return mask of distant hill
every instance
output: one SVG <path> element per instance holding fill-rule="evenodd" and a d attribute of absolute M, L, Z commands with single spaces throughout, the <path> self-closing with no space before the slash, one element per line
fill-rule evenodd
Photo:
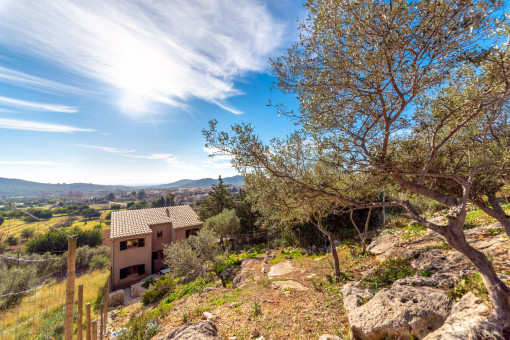
<path fill-rule="evenodd" d="M 181 180 L 171 183 L 152 186 L 149 188 L 160 189 L 166 189 L 189 188 L 199 188 L 210 187 L 214 184 L 218 185 L 218 179 L 208 178 L 202 178 L 204 179 L 192 180 L 186 180 L 188 179 Z M 236 186 L 239 185 L 244 185 L 244 181 L 242 176 L 237 175 L 237 176 L 223 178 L 224 184 L 228 184 Z"/>
<path fill-rule="evenodd" d="M 73 191 L 78 191 L 87 194 L 104 194 L 108 192 L 112 192 L 117 190 L 162 189 L 197 188 L 209 187 L 213 184 L 218 184 L 218 179 L 206 178 L 195 180 L 190 180 L 186 179 L 177 181 L 172 183 L 152 186 L 138 186 L 106 185 L 101 185 L 86 183 L 58 184 L 41 183 L 17 179 L 4 178 L 0 177 L 0 195 L 10 197 L 21 197 L 45 195 L 63 195 Z M 225 177 L 223 183 L 233 185 L 243 185 L 244 183 L 242 176 Z"/>
<path fill-rule="evenodd" d="M 100 185 L 85 183 L 59 184 L 55 184 L 41 183 L 17 179 L 3 178 L 0 177 L 0 195 L 11 197 L 49 195 L 59 195 L 66 194 L 70 191 L 78 191 L 89 194 L 98 193 L 103 193 L 108 191 L 123 190 L 130 189 L 126 186 L 120 186 Z"/>

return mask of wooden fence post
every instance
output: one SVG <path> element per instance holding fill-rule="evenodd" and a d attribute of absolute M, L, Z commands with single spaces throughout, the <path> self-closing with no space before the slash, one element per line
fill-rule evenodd
<path fill-rule="evenodd" d="M 90 340 L 97 340 L 97 320 L 94 320 L 92 323 L 92 339 Z"/>
<path fill-rule="evenodd" d="M 103 302 L 104 300 L 104 333 L 106 334 L 107 323 L 108 319 L 109 297 L 110 285 L 110 279 L 108 276 Z"/>
<path fill-rule="evenodd" d="M 87 303 L 86 306 L 86 340 L 91 340 L 91 307 L 90 303 Z"/>
<path fill-rule="evenodd" d="M 83 327 L 83 320 L 82 322 L 83 316 L 83 284 L 78 285 L 78 305 L 77 326 L 77 339 L 79 340 L 83 340 L 83 336 L 82 331 L 83 333 L 82 325 Z"/>
<path fill-rule="evenodd" d="M 99 327 L 98 325 L 99 331 L 99 339 L 102 340 L 103 340 L 103 328 L 104 324 L 103 320 L 104 314 L 103 310 L 104 308 L 103 303 L 104 305 L 104 300 L 101 304 L 99 311 L 100 315 L 99 319 Z"/>
<path fill-rule="evenodd" d="M 77 236 L 73 235 L 68 237 L 68 254 L 67 269 L 66 296 L 65 324 L 65 340 L 73 340 L 73 323 L 74 301 L 75 270 L 76 262 L 76 254 Z"/>

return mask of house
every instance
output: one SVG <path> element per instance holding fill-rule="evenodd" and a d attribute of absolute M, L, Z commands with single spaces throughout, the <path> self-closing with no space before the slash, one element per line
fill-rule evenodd
<path fill-rule="evenodd" d="M 186 205 L 169 207 L 143 209 L 112 212 L 110 236 L 111 240 L 111 277 L 112 289 L 125 288 L 164 268 L 163 257 L 163 251 L 164 245 L 193 235 L 201 228 L 203 223 L 191 207 Z"/>

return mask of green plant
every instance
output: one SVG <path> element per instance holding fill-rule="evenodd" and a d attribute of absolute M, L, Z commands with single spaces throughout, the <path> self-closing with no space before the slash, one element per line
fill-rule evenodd
<path fill-rule="evenodd" d="M 484 232 L 489 235 L 495 235 L 503 232 L 505 230 L 501 227 L 497 228 L 490 228 L 486 230 L 488 231 Z"/>
<path fill-rule="evenodd" d="M 250 312 L 250 315 L 254 317 L 262 314 L 262 311 L 259 303 L 255 300 L 252 308 Z"/>
<path fill-rule="evenodd" d="M 147 289 L 156 282 L 153 277 L 150 277 L 146 279 L 142 285 L 143 288 Z"/>
<path fill-rule="evenodd" d="M 183 313 L 181 313 L 182 318 L 182 322 L 185 323 L 187 323 L 189 319 L 189 315 L 185 312 Z"/>
<path fill-rule="evenodd" d="M 375 291 L 377 291 L 394 283 L 396 280 L 411 276 L 415 274 L 416 270 L 410 266 L 410 259 L 402 259 L 397 258 L 393 259 L 389 259 L 385 261 L 380 263 L 363 281 L 362 285 Z"/>
<path fill-rule="evenodd" d="M 25 239 L 28 239 L 34 236 L 35 234 L 35 228 L 28 227 L 28 228 L 23 229 L 21 233 L 21 237 Z"/>
<path fill-rule="evenodd" d="M 6 239 L 6 243 L 10 246 L 15 246 L 19 244 L 19 238 L 13 235 L 11 235 Z"/>
<path fill-rule="evenodd" d="M 106 256 L 102 254 L 95 254 L 97 255 L 93 255 L 90 261 L 90 269 L 93 270 L 102 269 L 108 267 L 109 263 L 110 263 L 110 259 Z"/>
<path fill-rule="evenodd" d="M 421 271 L 420 270 L 420 275 L 426 277 L 428 277 L 432 276 L 433 272 L 434 271 L 432 271 L 425 269 Z"/>
<path fill-rule="evenodd" d="M 175 289 L 176 285 L 175 280 L 171 276 L 165 275 L 158 279 L 155 284 L 150 287 L 143 293 L 141 298 L 142 304 L 147 305 L 154 302 L 161 300 L 166 294 Z"/>
<path fill-rule="evenodd" d="M 448 293 L 449 297 L 454 300 L 459 301 L 461 297 L 467 293 L 467 292 L 471 292 L 484 301 L 487 302 L 489 301 L 488 293 L 481 276 L 478 272 L 472 272 L 472 273 L 462 278 Z"/>

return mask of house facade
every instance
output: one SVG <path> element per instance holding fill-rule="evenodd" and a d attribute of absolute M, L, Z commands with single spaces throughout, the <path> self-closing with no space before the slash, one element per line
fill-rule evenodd
<path fill-rule="evenodd" d="M 164 268 L 163 257 L 163 246 L 195 234 L 204 225 L 190 206 L 175 206 L 168 207 L 143 209 L 112 212 L 110 236 L 111 240 L 111 277 L 112 289 L 124 288 L 139 281 L 145 277 L 157 272 Z"/>

